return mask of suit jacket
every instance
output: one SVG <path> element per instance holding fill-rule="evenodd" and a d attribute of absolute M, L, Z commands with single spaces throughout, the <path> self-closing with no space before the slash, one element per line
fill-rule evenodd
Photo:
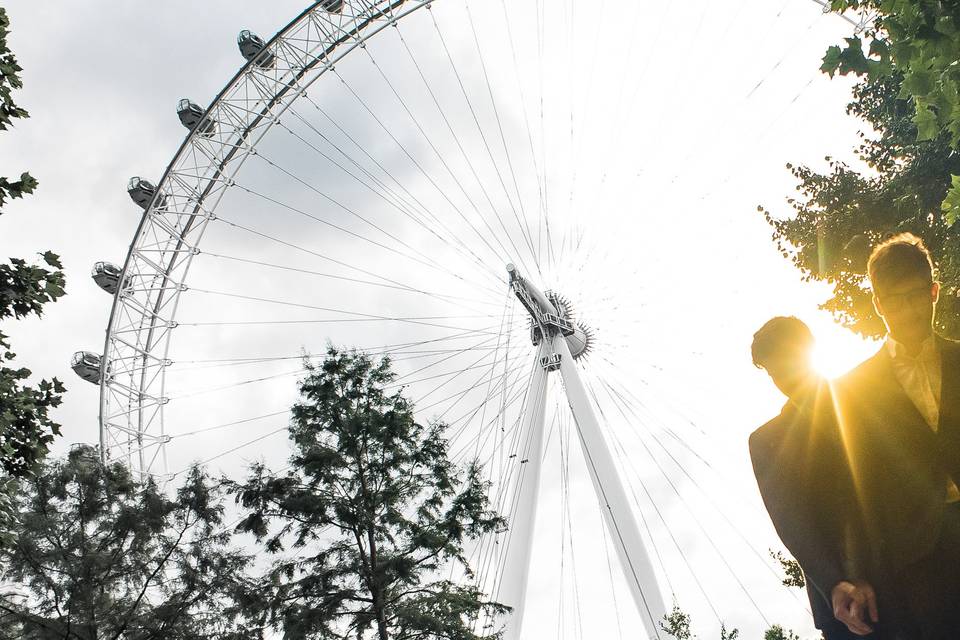
<path fill-rule="evenodd" d="M 844 498 L 850 495 L 850 475 L 844 460 L 829 386 L 824 380 L 818 380 L 785 404 L 781 414 L 752 433 L 749 440 L 750 453 L 759 490 L 778 535 L 804 571 L 815 625 L 821 630 L 832 629 L 836 624 L 828 598 L 832 587 L 847 575 L 842 559 L 847 529 L 843 519 L 845 509 Z"/>
<path fill-rule="evenodd" d="M 841 431 L 852 474 L 859 515 L 855 543 L 845 550 L 844 564 L 849 578 L 865 578 L 879 585 L 895 576 L 897 571 L 927 556 L 938 542 L 943 518 L 948 476 L 960 481 L 960 343 L 936 336 L 941 355 L 942 371 L 940 416 L 937 432 L 931 429 L 897 381 L 888 350 L 884 348 L 834 384 Z"/>

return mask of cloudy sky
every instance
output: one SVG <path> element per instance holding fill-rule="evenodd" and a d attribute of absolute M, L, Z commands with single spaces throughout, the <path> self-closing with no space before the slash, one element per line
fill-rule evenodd
<path fill-rule="evenodd" d="M 667 595 L 692 612 L 702 637 L 714 636 L 721 620 L 756 638 L 770 621 L 810 631 L 802 595 L 781 589 L 765 555 L 778 544 L 759 502 L 746 453 L 746 435 L 778 410 L 783 398 L 749 362 L 749 337 L 771 315 L 794 314 L 811 323 L 835 374 L 871 351 L 816 309 L 826 290 L 806 282 L 777 254 L 757 204 L 787 216 L 794 187 L 785 162 L 823 167 L 825 155 L 851 159 L 859 124 L 843 114 L 851 83 L 816 72 L 824 49 L 849 33 L 851 26 L 808 0 L 538 2 L 534 0 L 438 0 L 432 12 L 418 11 L 346 56 L 286 111 L 241 169 L 205 234 L 179 306 L 166 385 L 167 471 L 204 459 L 229 474 L 258 456 L 279 467 L 286 456 L 283 412 L 295 399 L 301 352 L 322 353 L 327 342 L 395 352 L 397 371 L 425 415 L 453 422 L 457 450 L 485 455 L 493 477 L 509 471 L 507 435 L 520 416 L 532 355 L 522 310 L 506 293 L 505 264 L 513 261 L 539 286 L 561 292 L 595 333 L 595 351 L 582 365 Z M 42 318 L 5 325 L 22 360 L 38 375 L 66 380 L 69 392 L 58 414 L 66 435 L 56 446 L 98 441 L 99 390 L 70 372 L 69 358 L 77 349 L 101 353 L 112 300 L 88 278 L 94 261 L 124 262 L 143 212 L 124 193 L 130 175 L 159 181 L 186 134 L 174 111 L 182 96 L 206 107 L 243 64 L 234 39 L 246 27 L 268 39 L 304 9 L 302 2 L 13 2 L 6 3 L 25 86 L 15 97 L 32 115 L 2 137 L 0 176 L 30 170 L 41 183 L 36 195 L 8 204 L 0 225 L 0 249 L 6 257 L 53 249 L 65 262 L 69 294 Z M 524 638 L 634 636 L 639 623 L 604 541 L 599 515 L 558 381 L 552 381 L 545 420 L 548 433 Z"/>

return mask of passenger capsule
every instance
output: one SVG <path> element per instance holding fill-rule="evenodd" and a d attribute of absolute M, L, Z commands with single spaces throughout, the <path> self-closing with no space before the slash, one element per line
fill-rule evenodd
<path fill-rule="evenodd" d="M 128 193 L 133 201 L 145 211 L 153 201 L 157 188 L 150 182 L 135 175 L 128 182 Z M 157 202 L 157 207 L 163 207 L 166 197 L 162 192 Z"/>
<path fill-rule="evenodd" d="M 323 0 L 320 5 L 327 11 L 333 13 L 339 13 L 342 11 L 344 4 L 344 0 Z"/>
<path fill-rule="evenodd" d="M 74 354 L 71 361 L 71 367 L 78 376 L 87 381 L 95 384 L 99 384 L 101 379 L 101 357 L 97 354 L 91 352 L 79 351 Z"/>
<path fill-rule="evenodd" d="M 277 58 L 273 54 L 265 50 L 266 45 L 262 38 L 248 30 L 243 30 L 239 33 L 238 40 L 238 46 L 243 57 L 248 61 L 253 61 L 256 66 L 263 68 L 272 68 Z"/>
<path fill-rule="evenodd" d="M 96 262 L 92 270 L 91 276 L 95 283 L 102 289 L 114 296 L 120 287 L 120 278 L 122 274 L 122 269 L 116 265 L 106 262 Z"/>
<path fill-rule="evenodd" d="M 179 119 L 184 126 L 191 131 L 195 130 L 202 135 L 208 136 L 213 134 L 215 129 L 215 123 L 208 117 L 204 116 L 204 110 L 198 105 L 186 98 L 182 98 L 178 103 L 177 112 Z"/>

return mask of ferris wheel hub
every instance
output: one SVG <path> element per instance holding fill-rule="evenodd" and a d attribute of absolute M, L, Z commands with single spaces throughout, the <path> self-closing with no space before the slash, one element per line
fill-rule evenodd
<path fill-rule="evenodd" d="M 529 314 L 531 322 L 531 341 L 535 346 L 540 344 L 545 337 L 562 336 L 566 342 L 572 356 L 575 360 L 584 357 L 591 351 L 593 344 L 593 331 L 588 325 L 575 320 L 573 308 L 569 300 L 553 291 L 543 292 L 520 274 L 516 266 L 511 263 L 506 266 L 510 279 L 510 286 Z"/>

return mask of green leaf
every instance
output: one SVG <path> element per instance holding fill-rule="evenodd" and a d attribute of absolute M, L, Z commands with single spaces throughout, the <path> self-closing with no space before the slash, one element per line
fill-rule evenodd
<path fill-rule="evenodd" d="M 936 74 L 929 70 L 911 70 L 904 75 L 903 86 L 903 91 L 908 95 L 919 97 L 928 96 L 936 87 Z"/>
<path fill-rule="evenodd" d="M 944 218 L 948 226 L 952 227 L 960 216 L 960 176 L 955 175 L 951 175 L 951 186 L 946 196 L 941 204 L 941 210 L 944 214 Z"/>
<path fill-rule="evenodd" d="M 934 139 L 938 136 L 939 130 L 937 116 L 927 105 L 921 103 L 917 103 L 915 113 L 912 120 L 917 128 L 917 141 L 925 141 Z"/>
<path fill-rule="evenodd" d="M 837 71 L 841 62 L 841 50 L 839 46 L 834 45 L 834 46 L 829 47 L 823 58 L 820 70 L 832 77 Z"/>
<path fill-rule="evenodd" d="M 957 34 L 957 28 L 952 16 L 946 15 L 938 18 L 934 26 L 934 29 L 941 34 L 951 37 L 955 37 Z"/>

